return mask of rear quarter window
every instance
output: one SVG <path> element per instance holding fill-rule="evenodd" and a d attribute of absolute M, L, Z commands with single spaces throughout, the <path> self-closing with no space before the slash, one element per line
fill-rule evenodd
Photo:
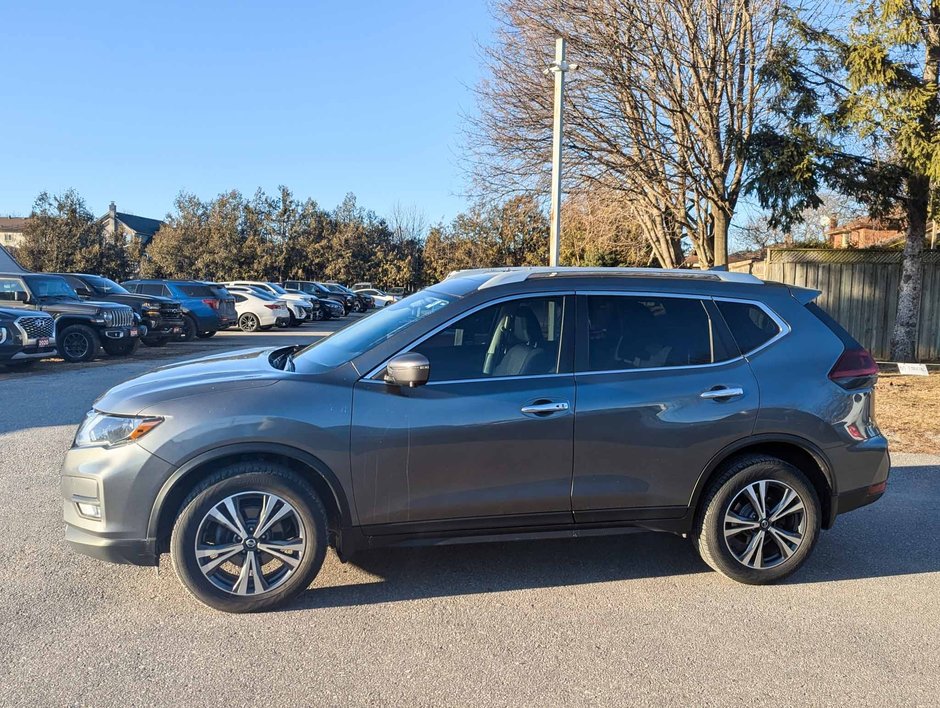
<path fill-rule="evenodd" d="M 770 340 L 780 332 L 780 327 L 766 311 L 754 304 L 737 302 L 717 301 L 716 305 L 724 318 L 738 346 L 743 354 L 750 353 Z"/>
<path fill-rule="evenodd" d="M 214 297 L 214 294 L 208 286 L 196 284 L 177 284 L 178 289 L 188 297 Z"/>

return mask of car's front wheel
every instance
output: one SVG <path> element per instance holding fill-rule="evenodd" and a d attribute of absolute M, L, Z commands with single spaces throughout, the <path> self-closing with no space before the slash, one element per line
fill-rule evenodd
<path fill-rule="evenodd" d="M 812 552 L 820 532 L 821 508 L 816 490 L 800 470 L 778 458 L 760 455 L 748 455 L 737 459 L 728 466 L 709 489 L 702 504 L 693 539 L 704 561 L 713 568 L 730 578 L 748 584 L 764 584 L 783 579 L 798 569 Z"/>
<path fill-rule="evenodd" d="M 72 363 L 78 363 L 91 361 L 96 357 L 99 346 L 98 336 L 92 328 L 81 324 L 74 324 L 64 328 L 57 336 L 57 345 L 59 353 L 65 361 Z"/>
<path fill-rule="evenodd" d="M 326 512 L 316 493 L 302 477 L 288 469 L 272 463 L 249 461 L 235 464 L 221 470 L 197 487 L 185 502 L 172 532 L 171 555 L 176 573 L 189 591 L 201 602 L 216 609 L 229 612 L 249 612 L 269 610 L 288 601 L 308 587 L 322 565 L 328 544 Z"/>

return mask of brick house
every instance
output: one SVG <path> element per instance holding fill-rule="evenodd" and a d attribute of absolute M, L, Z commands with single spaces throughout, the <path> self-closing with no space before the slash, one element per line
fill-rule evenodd
<path fill-rule="evenodd" d="M 831 217 L 825 231 L 826 237 L 832 248 L 865 248 L 873 246 L 887 246 L 904 239 L 905 235 L 903 220 L 889 217 L 878 219 L 865 217 L 852 220 L 840 226 L 835 217 Z"/>

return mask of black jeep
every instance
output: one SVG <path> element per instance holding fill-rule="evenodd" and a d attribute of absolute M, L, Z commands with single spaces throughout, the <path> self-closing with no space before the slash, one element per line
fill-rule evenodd
<path fill-rule="evenodd" d="M 8 308 L 47 312 L 55 318 L 57 347 L 60 355 L 68 362 L 83 362 L 95 359 L 100 346 L 111 356 L 126 356 L 134 351 L 138 343 L 137 317 L 132 308 L 122 304 L 82 301 L 64 278 L 55 275 L 32 273 L 0 273 L 0 305 Z"/>
<path fill-rule="evenodd" d="M 143 344 L 153 347 L 160 347 L 183 332 L 184 324 L 181 303 L 168 297 L 132 293 L 117 283 L 101 276 L 75 273 L 60 273 L 82 300 L 118 303 L 130 306 L 140 318 L 139 337 Z"/>

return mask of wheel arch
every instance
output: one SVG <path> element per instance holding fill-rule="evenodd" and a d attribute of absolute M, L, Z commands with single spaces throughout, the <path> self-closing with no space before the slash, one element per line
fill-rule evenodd
<path fill-rule="evenodd" d="M 347 498 L 336 476 L 323 462 L 313 455 L 302 450 L 285 445 L 273 443 L 247 443 L 224 446 L 202 453 L 182 464 L 162 486 L 152 508 L 148 525 L 148 536 L 157 540 L 158 552 L 168 550 L 168 543 L 173 524 L 190 492 L 205 478 L 224 465 L 249 458 L 267 460 L 284 465 L 303 476 L 314 488 L 326 508 L 331 532 L 351 525 L 351 515 Z"/>
<path fill-rule="evenodd" d="M 773 456 L 791 464 L 805 474 L 816 490 L 821 506 L 823 528 L 830 528 L 832 524 L 833 498 L 837 492 L 834 475 L 829 460 L 820 448 L 808 440 L 796 436 L 784 434 L 763 434 L 742 439 L 725 447 L 712 458 L 698 479 L 690 501 L 690 509 L 694 514 L 698 513 L 701 500 L 713 481 L 721 472 L 727 462 L 743 455 L 754 454 L 763 454 Z"/>

